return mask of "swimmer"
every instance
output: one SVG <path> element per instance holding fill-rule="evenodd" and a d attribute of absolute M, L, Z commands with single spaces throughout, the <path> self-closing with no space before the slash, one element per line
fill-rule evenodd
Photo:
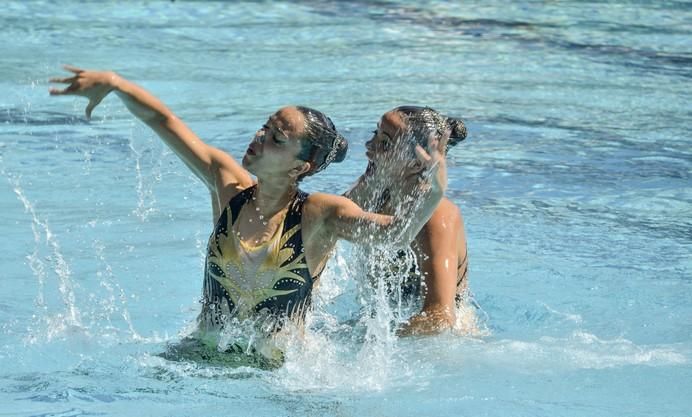
<path fill-rule="evenodd" d="M 213 227 L 207 246 L 203 286 L 202 310 L 198 319 L 199 333 L 220 332 L 231 319 L 257 321 L 268 336 L 275 335 L 287 320 L 300 323 L 309 307 L 312 288 L 319 278 L 337 240 L 343 239 L 356 243 L 398 242 L 402 247 L 409 244 L 432 214 L 446 189 L 446 171 L 443 153 L 446 139 L 430 138 L 425 151 L 422 146 L 415 147 L 418 175 L 429 177 L 427 193 L 420 204 L 410 204 L 398 215 L 383 215 L 365 211 L 348 198 L 324 193 L 307 194 L 297 187 L 303 178 L 319 173 L 330 164 L 344 160 L 348 145 L 329 118 L 317 110 L 299 106 L 284 107 L 272 114 L 254 135 L 240 163 L 233 156 L 204 142 L 157 98 L 136 84 L 111 71 L 88 71 L 66 65 L 69 77 L 52 78 L 50 82 L 68 84 L 64 89 L 50 88 L 50 95 L 73 95 L 87 97 L 86 116 L 90 117 L 93 110 L 112 91 L 121 99 L 130 112 L 153 130 L 206 186 L 211 196 Z"/>
<path fill-rule="evenodd" d="M 418 266 L 418 271 L 403 271 L 412 275 L 404 280 L 407 286 L 403 291 L 415 292 L 423 300 L 421 311 L 410 318 L 398 333 L 402 335 L 426 335 L 435 334 L 455 326 L 457 310 L 461 310 L 467 294 L 467 270 L 468 264 L 466 239 L 461 211 L 452 201 L 444 196 L 434 211 L 431 217 L 417 235 L 411 244 Z M 412 151 L 419 141 L 431 134 L 442 135 L 446 130 L 449 135 L 446 150 L 465 139 L 467 130 L 461 120 L 444 117 L 434 110 L 426 107 L 402 106 L 389 111 L 383 115 L 373 136 L 366 144 L 366 152 L 369 162 L 365 172 L 345 195 L 361 207 L 383 213 L 394 214 L 408 195 L 415 192 L 410 183 L 401 180 L 407 169 L 418 164 L 413 155 Z M 474 323 L 473 317 L 459 317 L 461 323 Z"/>

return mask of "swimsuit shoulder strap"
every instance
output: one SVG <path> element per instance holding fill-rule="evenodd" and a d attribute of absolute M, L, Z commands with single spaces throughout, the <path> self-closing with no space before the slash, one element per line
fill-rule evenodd
<path fill-rule="evenodd" d="M 286 260 L 286 264 L 292 263 L 298 260 L 300 261 L 300 267 L 296 271 L 307 280 L 311 280 L 311 275 L 305 263 L 304 255 L 304 246 L 302 236 L 302 212 L 303 206 L 309 195 L 308 193 L 298 190 L 296 195 L 290 204 L 284 220 L 280 245 L 282 249 L 287 248 L 291 249 L 289 258 Z"/>
<path fill-rule="evenodd" d="M 292 228 L 297 224 L 301 224 L 302 216 L 302 209 L 305 202 L 309 194 L 299 189 L 290 205 L 284 221 L 284 232 Z"/>

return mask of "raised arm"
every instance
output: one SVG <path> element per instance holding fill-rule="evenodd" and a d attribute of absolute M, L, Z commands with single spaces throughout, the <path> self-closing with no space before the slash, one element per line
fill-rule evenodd
<path fill-rule="evenodd" d="M 64 67 L 73 74 L 68 77 L 51 79 L 50 82 L 70 84 L 64 89 L 50 88 L 50 95 L 76 95 L 88 98 L 89 102 L 86 108 L 86 115 L 89 119 L 93 110 L 110 92 L 115 91 L 131 113 L 150 127 L 207 186 L 211 192 L 218 192 L 220 187 L 232 185 L 239 190 L 252 185 L 252 177 L 237 161 L 228 154 L 205 143 L 162 102 L 146 90 L 111 71 L 88 71 L 69 66 Z M 220 184 L 222 177 L 224 184 Z"/>

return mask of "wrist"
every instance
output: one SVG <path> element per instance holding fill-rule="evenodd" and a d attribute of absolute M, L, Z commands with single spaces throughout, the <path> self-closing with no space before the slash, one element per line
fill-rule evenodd
<path fill-rule="evenodd" d="M 111 91 L 115 90 L 119 90 L 124 80 L 124 79 L 117 74 L 117 73 L 113 71 L 110 71 L 106 73 L 106 83 L 109 87 Z"/>

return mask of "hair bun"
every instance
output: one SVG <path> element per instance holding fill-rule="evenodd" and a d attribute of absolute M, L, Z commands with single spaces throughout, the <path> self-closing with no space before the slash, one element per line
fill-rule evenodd
<path fill-rule="evenodd" d="M 457 118 L 447 117 L 446 121 L 450 132 L 449 140 L 447 144 L 447 150 L 452 147 L 466 139 L 467 135 L 467 130 L 465 125 L 462 120 Z"/>
<path fill-rule="evenodd" d="M 338 142 L 336 145 L 337 150 L 334 157 L 332 162 L 338 163 L 343 161 L 345 159 L 348 149 L 348 142 L 343 136 L 339 135 L 338 138 Z"/>

